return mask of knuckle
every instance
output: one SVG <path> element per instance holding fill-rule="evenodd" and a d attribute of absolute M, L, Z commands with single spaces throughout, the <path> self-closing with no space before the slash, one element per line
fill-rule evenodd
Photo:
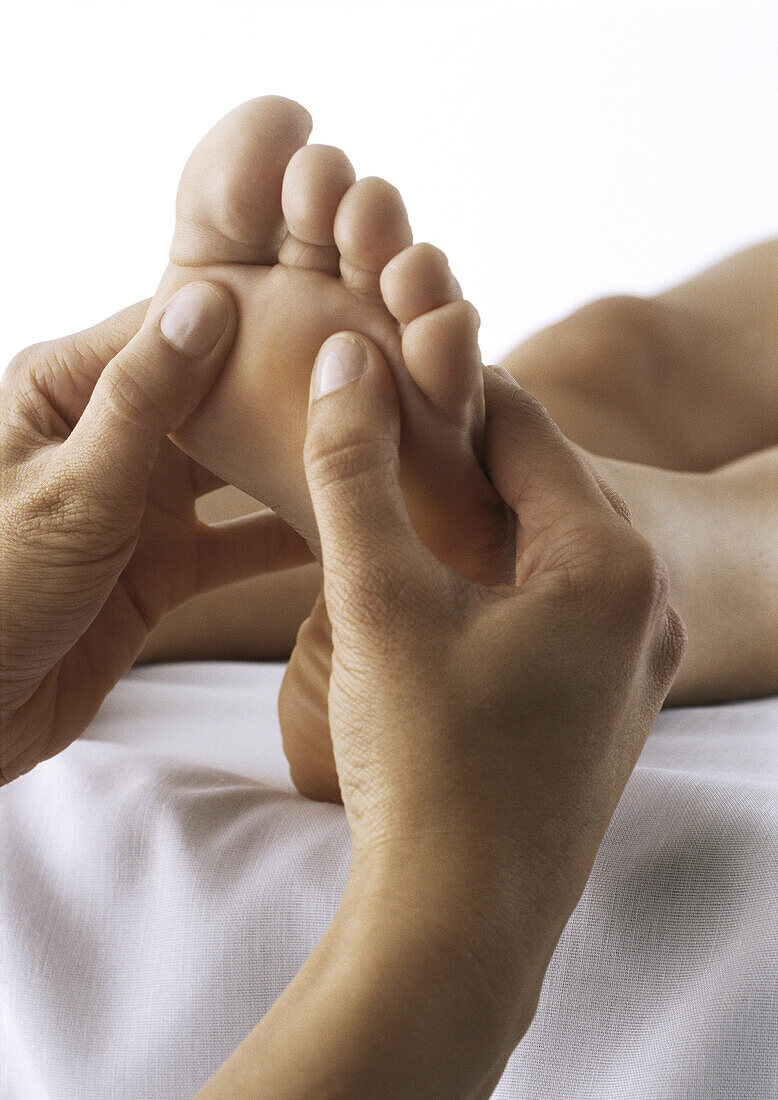
<path fill-rule="evenodd" d="M 662 670 L 668 680 L 672 680 L 680 665 L 686 650 L 688 639 L 688 632 L 685 624 L 673 607 L 668 605 L 663 628 L 660 652 L 660 662 Z"/>
<path fill-rule="evenodd" d="M 66 438 L 77 418 L 77 411 L 84 405 L 93 385 L 83 377 L 83 357 L 76 347 L 76 337 L 71 336 L 34 345 L 25 349 L 14 358 L 2 379 L 3 411 L 3 427 L 11 425 L 12 431 L 27 448 L 32 444 Z"/>
<path fill-rule="evenodd" d="M 635 551 L 635 569 L 638 591 L 645 595 L 648 606 L 652 608 L 659 606 L 664 610 L 669 593 L 669 575 L 667 566 L 664 559 L 648 540 L 642 539 Z"/>
<path fill-rule="evenodd" d="M 156 428 L 160 415 L 154 396 L 140 381 L 132 367 L 139 365 L 134 357 L 125 362 L 115 362 L 103 379 L 104 392 L 103 397 L 106 406 L 116 418 L 136 429 Z"/>
<path fill-rule="evenodd" d="M 621 567 L 615 572 L 620 584 L 625 608 L 635 620 L 642 624 L 654 620 L 659 612 L 664 613 L 669 593 L 669 574 L 664 560 L 649 542 L 640 536 L 623 540 Z"/>
<path fill-rule="evenodd" d="M 618 609 L 621 616 L 641 629 L 665 609 L 669 590 L 668 572 L 664 561 L 647 540 L 628 527 L 595 524 L 571 529 L 564 541 L 564 560 L 571 564 L 568 571 L 573 582 L 571 588 L 582 594 L 589 593 L 596 602 L 604 601 L 609 607 Z"/>
<path fill-rule="evenodd" d="M 89 503 L 77 481 L 65 471 L 56 471 L 43 478 L 39 476 L 26 479 L 24 485 L 6 500 L 6 515 L 9 531 L 13 531 L 19 538 L 39 541 L 46 535 L 65 526 L 79 526 L 89 519 Z"/>
<path fill-rule="evenodd" d="M 71 566 L 101 562 L 109 566 L 121 559 L 137 536 L 136 526 L 128 525 L 126 516 L 121 509 L 108 507 L 89 480 L 75 471 L 64 468 L 53 473 L 26 480 L 23 486 L 4 498 L 2 504 L 3 541 L 21 560 L 46 561 L 47 565 Z"/>
<path fill-rule="evenodd" d="M 620 494 L 612 490 L 613 495 L 612 502 L 614 508 L 624 521 L 631 526 L 633 525 L 633 518 L 631 510 L 628 504 Z"/>
<path fill-rule="evenodd" d="M 48 343 L 38 343 L 27 346 L 16 354 L 11 360 L 5 370 L 3 380 L 12 385 L 31 375 L 35 364 L 48 355 L 49 347 Z"/>
<path fill-rule="evenodd" d="M 20 383 L 12 393 L 0 400 L 0 468 L 5 476 L 9 468 L 22 462 L 42 442 L 43 430 L 38 421 L 44 410 L 40 407 L 40 398 L 34 388 Z"/>
<path fill-rule="evenodd" d="M 28 346 L 16 355 L 7 368 L 7 373 L 13 384 L 20 385 L 26 384 L 44 392 L 52 388 L 52 382 L 68 376 L 74 356 L 73 337 L 65 337 L 58 340 L 48 341 Z"/>
<path fill-rule="evenodd" d="M 367 438 L 350 435 L 333 438 L 323 433 L 315 433 L 306 439 L 304 455 L 309 484 L 313 490 L 323 489 L 332 484 L 356 483 L 367 474 L 379 469 L 396 467 L 398 462 L 397 443 L 392 439 L 383 436 Z"/>

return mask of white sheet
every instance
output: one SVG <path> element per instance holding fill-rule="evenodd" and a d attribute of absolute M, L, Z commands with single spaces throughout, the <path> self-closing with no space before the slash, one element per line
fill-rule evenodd
<path fill-rule="evenodd" d="M 341 808 L 304 801 L 291 788 L 278 738 L 275 702 L 282 666 L 192 663 L 135 670 L 118 685 L 80 742 L 0 792 L 0 1048 L 1 1100 L 92 1100 L 187 1097 L 193 1093 L 251 1029 L 299 968 L 335 913 L 348 870 L 349 836 Z M 660 716 L 614 817 L 581 902 L 565 930 L 547 975 L 536 1020 L 510 1062 L 494 1096 L 539 1100 L 727 1100 L 778 1097 L 778 1031 L 776 1007 L 778 803 L 777 799 L 778 698 L 728 706 L 668 712 Z"/>

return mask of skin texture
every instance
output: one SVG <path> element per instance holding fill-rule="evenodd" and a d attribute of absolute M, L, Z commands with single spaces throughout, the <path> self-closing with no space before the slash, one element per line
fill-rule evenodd
<path fill-rule="evenodd" d="M 594 671 L 605 676 L 590 716 L 595 740 L 575 746 L 588 754 L 593 803 L 604 816 L 664 693 L 683 646 L 682 629 L 665 605 L 666 578 L 656 555 L 625 525 L 623 502 L 592 479 L 537 405 L 511 388 L 496 404 L 497 434 L 485 437 L 485 452 L 511 476 L 501 487 L 517 510 L 516 480 L 532 505 L 522 518 L 522 537 L 504 549 L 540 587 L 512 626 L 506 620 L 510 589 L 468 585 L 423 548 L 411 525 L 397 481 L 398 401 L 386 363 L 371 346 L 375 392 L 351 408 L 351 422 L 384 415 L 367 442 L 348 436 L 349 417 L 332 410 L 311 437 L 307 469 L 334 567 L 348 643 L 343 652 L 340 767 L 351 779 L 349 815 L 357 842 L 347 898 L 332 929 L 273 1013 L 217 1079 L 215 1095 L 238 1095 L 248 1081 L 281 1095 L 309 1094 L 325 1078 L 340 1094 L 421 1095 L 488 1095 L 534 1013 L 549 955 L 588 872 L 606 816 L 575 823 L 567 868 L 549 842 L 566 843 L 553 806 L 571 807 L 570 791 L 563 786 L 557 801 L 542 799 L 541 816 L 530 826 L 529 798 L 498 799 L 491 815 L 483 815 L 482 785 L 492 781 L 523 701 L 494 695 L 492 672 L 481 681 L 473 658 L 492 637 L 495 671 L 512 656 L 522 667 L 506 682 L 530 691 L 532 661 L 545 670 L 557 709 L 526 729 L 530 758 L 564 719 L 581 729 L 581 683 L 568 683 L 576 703 L 560 709 L 559 670 L 526 640 L 547 630 L 558 658 L 561 613 L 572 654 L 587 653 L 598 622 L 619 655 Z M 136 308 L 78 337 L 24 352 L 3 381 L 3 509 L 17 541 L 3 548 L 4 591 L 13 595 L 13 619 L 4 604 L 3 687 L 14 681 L 18 697 L 4 696 L 6 779 L 60 748 L 87 722 L 158 612 L 193 585 L 227 583 L 243 572 L 300 559 L 302 541 L 267 515 L 213 531 L 194 518 L 194 498 L 217 480 L 167 445 L 164 434 L 213 381 L 226 348 L 200 360 L 185 359 L 160 338 L 160 314 L 151 313 L 135 338 L 123 343 L 143 311 Z M 398 675 L 417 664 L 428 625 L 442 675 L 437 696 L 416 673 L 409 682 L 413 713 L 429 722 L 428 753 L 445 765 L 435 804 L 427 792 L 435 780 L 400 765 L 408 743 L 385 738 L 386 755 L 367 787 L 361 780 L 365 730 L 354 728 L 353 696 L 361 690 L 363 717 L 403 730 L 393 703 Z M 496 741 L 469 802 L 455 798 L 457 753 L 471 757 L 465 726 L 481 722 L 486 700 L 494 702 Z M 565 508 L 558 539 L 542 514 L 538 539 L 530 538 L 539 497 L 526 475 L 534 468 L 553 503 L 561 487 L 545 476 L 558 465 Z M 619 768 L 599 767 L 598 736 L 612 749 L 620 735 Z M 566 623 L 561 595 L 594 613 L 583 623 Z M 542 551 L 558 544 L 574 557 L 545 561 L 552 584 L 544 594 Z M 490 923 L 481 911 L 462 921 L 469 898 L 490 896 Z M 353 590 L 342 567 L 359 545 Z M 393 507 L 380 523 L 380 477 Z M 430 585 L 450 610 L 453 616 L 441 621 Z M 582 494 L 579 528 L 571 527 L 575 494 Z M 414 584 L 398 572 L 408 550 Z M 24 743 L 22 734 L 43 729 L 47 738 Z M 623 705 L 608 706 L 609 691 L 624 692 Z M 43 493 L 52 483 L 61 491 L 55 502 Z M 453 756 L 444 752 L 442 736 L 453 737 Z M 536 853 L 537 825 L 543 825 L 545 841 Z M 371 976 L 378 970 L 386 979 L 378 991 Z M 45 685 L 59 688 L 53 709 Z M 420 820 L 433 809 L 435 830 Z M 577 764 L 571 770 L 583 806 Z M 379 692 L 374 663 L 385 670 Z M 584 553 L 586 532 L 595 556 Z M 561 739 L 563 755 L 575 739 Z"/>
<path fill-rule="evenodd" d="M 76 338 L 28 349 L 10 365 L 0 388 L 0 783 L 7 782 L 68 745 L 90 722 L 110 688 L 131 667 L 153 627 L 168 610 L 200 592 L 272 568 L 304 561 L 310 556 L 303 541 L 272 513 L 211 528 L 196 518 L 195 500 L 220 482 L 164 438 L 204 396 L 221 368 L 235 332 L 235 306 L 221 288 L 199 288 L 222 317 L 187 312 L 190 344 L 206 326 L 203 354 L 173 346 L 161 333 L 165 308 L 150 312 L 135 335 L 146 306 L 133 307 Z M 181 299 L 170 310 L 181 317 Z"/>
<path fill-rule="evenodd" d="M 402 342 L 414 390 L 389 350 L 390 366 L 367 340 L 371 368 L 339 408 L 330 394 L 313 415 L 307 453 L 308 482 L 322 533 L 326 593 L 335 621 L 332 733 L 356 852 L 344 906 L 326 939 L 262 1026 L 225 1070 L 235 1085 L 275 1076 L 274 1095 L 294 1095 L 334 1081 L 349 1095 L 367 1095 L 367 1081 L 397 1095 L 488 1095 L 533 1014 L 545 966 L 586 878 L 608 820 L 682 655 L 684 630 L 667 605 L 667 576 L 657 556 L 626 523 L 624 503 L 559 435 L 540 407 L 506 380 L 485 374 L 493 415 L 478 422 L 477 373 L 451 355 L 467 343 L 469 316 L 439 268 L 440 305 L 421 296 L 413 308 L 437 318 L 430 332 Z M 3 393 L 1 529 L 14 535 L 4 549 L 3 664 L 3 735 L 11 732 L 6 779 L 61 746 L 85 723 L 142 643 L 149 627 L 179 599 L 270 564 L 305 558 L 301 542 L 268 516 L 206 536 L 193 509 L 198 493 L 219 483 L 201 465 L 171 456 L 166 439 L 212 387 L 227 345 L 193 369 L 158 338 L 161 307 L 154 306 L 139 338 L 116 357 L 64 347 L 30 350 L 15 364 Z M 417 538 L 426 510 L 417 504 L 412 525 L 399 489 L 400 404 L 418 391 L 428 400 L 427 434 L 441 436 L 448 471 L 458 455 L 466 476 L 481 458 L 510 512 L 519 515 L 516 555 L 516 586 L 476 584 L 445 568 Z M 290 297 L 279 277 L 217 268 L 250 306 L 264 312 L 282 347 L 269 361 L 296 361 L 318 330 L 308 322 L 291 343 L 277 317 L 313 288 L 310 273 L 333 279 L 333 245 L 320 239 L 293 178 L 286 195 L 301 233 L 280 243 L 282 265 L 307 273 Z M 281 231 L 265 210 L 260 241 L 244 231 L 256 209 L 215 204 L 228 219 L 216 225 L 212 193 L 205 205 L 180 205 L 171 284 L 225 261 L 256 266 L 273 261 Z M 328 151 L 319 195 L 340 256 L 340 290 L 314 286 L 330 327 L 345 293 L 371 303 L 366 330 L 378 315 L 378 268 L 359 231 L 361 199 L 339 219 L 338 191 L 348 176 L 336 151 Z M 410 265 L 398 284 L 437 285 L 422 272 L 436 254 L 402 250 Z M 409 742 L 395 687 L 405 676 L 415 735 Z M 364 208 L 378 225 L 384 187 L 369 184 Z M 754 481 L 754 470 L 729 468 L 726 478 L 738 494 Z M 495 732 L 472 754 L 472 735 L 486 713 Z M 272 157 L 252 163 L 247 179 L 272 177 Z M 493 900 L 488 921 L 471 904 L 483 892 Z M 116 331 L 90 334 L 93 341 L 124 346 Z M 271 130 L 270 149 L 295 132 L 287 125 Z M 225 420 L 205 445 L 224 445 Z M 557 668 L 561 637 L 572 660 Z M 43 750 L 24 735 L 44 728 Z M 377 998 L 372 972 L 388 978 Z M 75 578 L 75 586 L 51 584 L 54 576 Z M 390 237 L 399 222 L 389 213 L 384 225 Z M 467 443 L 453 446 L 452 421 Z M 397 898 L 406 919 L 398 935 Z"/>
<path fill-rule="evenodd" d="M 304 146 L 311 129 L 310 115 L 299 105 L 279 97 L 263 97 L 237 107 L 206 135 L 185 166 L 177 196 L 177 219 L 170 264 L 162 279 L 155 303 L 196 274 L 227 286 L 238 303 L 241 320 L 232 352 L 219 378 L 197 410 L 174 432 L 174 440 L 202 465 L 275 510 L 317 549 L 317 535 L 302 463 L 306 403 L 312 363 L 325 338 L 348 327 L 374 338 L 392 363 L 404 403 L 403 482 L 416 526 L 444 559 L 450 553 L 479 564 L 493 546 L 503 546 L 506 512 L 478 463 L 485 419 L 479 357 L 465 355 L 444 364 L 433 358 L 427 317 L 442 308 L 448 320 L 446 330 L 461 334 L 463 348 L 472 349 L 479 319 L 472 306 L 464 301 L 442 253 L 430 245 L 411 246 L 412 235 L 402 198 L 388 182 L 371 177 L 358 181 L 344 152 L 328 146 Z M 475 518 L 479 539 L 471 547 L 461 535 Z M 413 320 L 419 310 L 426 312 L 423 324 Z"/>
<path fill-rule="evenodd" d="M 462 297 L 443 255 L 430 244 L 401 248 L 411 235 L 398 193 L 382 180 L 355 181 L 344 153 L 326 146 L 303 147 L 311 121 L 300 105 L 270 97 L 242 105 L 207 135 L 188 163 L 179 188 L 177 229 L 161 294 L 195 267 L 230 284 L 245 313 L 233 355 L 209 397 L 174 437 L 190 454 L 288 519 L 319 550 L 300 458 L 308 377 L 315 348 L 334 328 L 346 324 L 377 339 L 393 369 L 402 400 L 401 478 L 415 526 L 435 555 L 469 578 L 488 580 L 508 576 L 499 552 L 507 519 L 482 472 L 483 404 L 475 311 Z M 775 385 L 770 356 L 776 332 L 765 281 L 775 274 L 775 249 L 764 245 L 651 300 L 622 297 L 596 302 L 528 341 L 505 361 L 507 368 L 544 402 L 569 436 L 595 453 L 587 461 L 630 502 L 637 525 L 670 562 L 673 599 L 690 625 L 688 653 L 669 697 L 672 705 L 719 701 L 773 691 L 777 688 L 774 488 L 778 458 L 767 454 L 738 473 L 718 473 L 718 464 L 775 439 Z M 279 704 L 284 745 L 294 782 L 310 798 L 340 799 L 328 728 L 329 626 L 314 567 L 278 582 L 249 582 L 233 593 L 202 598 L 165 622 L 143 652 L 143 659 L 173 659 L 184 656 L 291 657 Z M 229 515 L 228 500 L 206 504 L 204 514 Z M 304 618 L 295 648 L 289 642 Z M 736 402 L 743 416 L 727 415 Z M 750 296 L 738 290 L 750 278 Z M 731 530 L 749 533 L 733 541 Z"/>
<path fill-rule="evenodd" d="M 410 521 L 398 482 L 399 410 L 392 376 L 376 347 L 366 344 L 372 365 L 354 402 L 338 410 L 336 394 L 322 399 L 307 450 L 308 478 L 322 532 L 336 626 L 336 743 L 355 843 L 348 893 L 332 928 L 280 1002 L 203 1093 L 223 1096 L 262 1086 L 274 1095 L 307 1095 L 323 1086 L 345 1095 L 489 1095 L 534 1012 L 549 957 L 589 872 L 602 833 L 680 658 L 684 629 L 666 606 L 667 576 L 657 556 L 626 524 L 623 501 L 592 477 L 537 404 L 504 379 L 486 378 L 494 400 L 483 447 L 507 506 L 520 515 L 519 536 L 505 551 L 518 558 L 517 589 L 468 584 L 423 547 Z M 161 314 L 150 313 L 137 336 L 110 358 L 137 309 L 69 342 L 29 349 L 4 379 L 2 530 L 16 533 L 1 557 L 14 613 L 4 604 L 3 680 L 20 694 L 4 696 L 3 745 L 9 778 L 64 745 L 89 719 L 159 609 L 186 591 L 189 561 L 200 583 L 226 583 L 263 560 L 287 564 L 305 549 L 289 529 L 266 516 L 210 533 L 193 516 L 198 487 L 213 488 L 215 478 L 168 448 L 165 434 L 214 381 L 225 347 L 197 361 L 161 339 Z M 408 674 L 408 703 L 426 735 L 410 745 L 397 704 L 397 677 Z M 473 776 L 469 730 L 479 728 L 488 706 L 496 738 L 478 756 L 479 778 Z M 532 776 L 542 750 L 557 784 L 542 797 Z M 518 750 L 529 789 L 513 784 L 510 755 Z M 486 810 L 483 787 L 499 779 L 506 791 Z M 489 912 L 462 919 L 477 896 L 490 896 Z M 370 721 L 380 733 L 376 757 L 364 737 Z M 422 769 L 408 769 L 402 758 L 423 748 Z M 418 670 L 435 660 L 435 694 Z M 564 670 L 553 665 L 568 644 L 574 662 Z M 476 781 L 463 799 L 461 767 Z M 25 742 L 23 734 L 44 728 L 47 739 Z M 46 685 L 52 680 L 59 693 L 52 709 Z M 481 662 L 489 638 L 493 672 Z M 508 667 L 502 693 L 493 689 Z M 43 492 L 56 484 L 57 501 Z M 563 735 L 571 721 L 577 737 Z"/>
<path fill-rule="evenodd" d="M 603 834 L 681 658 L 684 628 L 667 604 L 667 574 L 658 556 L 627 522 L 622 501 L 603 490 L 540 406 L 510 379 L 488 371 L 486 459 L 493 482 L 515 514 L 516 585 L 481 586 L 444 567 L 421 542 L 410 519 L 399 483 L 400 405 L 390 372 L 377 347 L 364 340 L 365 373 L 312 403 L 304 458 L 323 551 L 325 597 L 332 616 L 334 645 L 330 705 L 333 741 L 354 848 L 348 884 L 337 918 L 285 993 L 198 1096 L 265 1094 L 275 1096 L 488 1097 L 532 1018 L 547 962 L 585 884 Z"/>
<path fill-rule="evenodd" d="M 713 475 L 672 471 L 589 454 L 579 447 L 578 454 L 628 501 L 636 525 L 661 551 L 669 564 L 672 596 L 690 631 L 687 656 L 670 692 L 671 703 L 683 706 L 778 691 L 778 493 L 778 448 L 725 465 Z M 512 370 L 553 400 L 555 388 L 566 397 L 555 404 L 582 425 L 588 442 L 622 453 L 633 415 L 631 398 L 620 409 L 613 391 L 609 402 L 596 398 L 607 416 L 587 417 L 586 386 L 594 387 L 610 367 L 604 348 L 616 358 L 618 338 L 627 350 L 636 339 L 623 329 L 624 302 L 600 304 L 596 326 L 593 306 L 533 339 L 528 353 L 512 357 Z M 309 798 L 338 802 L 342 795 L 328 727 L 328 693 L 331 664 L 331 631 L 322 592 L 300 629 L 284 678 L 278 705 L 283 739 L 294 785 Z M 447 346 L 462 347 L 462 334 L 445 333 L 445 319 L 438 310 L 430 337 L 439 341 L 441 358 Z M 563 379 L 565 368 L 579 381 L 579 389 L 541 373 L 537 365 L 544 353 Z M 758 372 L 752 387 L 770 400 L 773 384 L 770 372 Z M 661 458 L 660 439 L 637 439 L 634 453 L 643 453 L 650 445 Z M 438 555 L 465 575 L 488 579 L 488 571 L 470 572 L 451 556 Z M 567 369 L 562 349 L 581 349 L 580 359 Z M 470 517 L 469 539 L 476 543 L 477 517 Z M 592 326 L 603 343 L 595 355 L 592 349 Z M 701 447 L 693 439 L 688 445 L 687 464 Z M 744 401 L 754 402 L 756 397 L 745 388 Z M 474 335 L 470 355 L 479 355 Z M 629 307 L 634 316 L 640 307 L 634 301 Z M 625 370 L 624 352 L 617 359 Z M 545 338 L 551 347 L 543 352 Z"/>

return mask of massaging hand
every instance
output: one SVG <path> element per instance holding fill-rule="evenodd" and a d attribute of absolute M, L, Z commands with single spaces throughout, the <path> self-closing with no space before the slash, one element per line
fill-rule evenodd
<path fill-rule="evenodd" d="M 361 372 L 351 354 L 336 366 L 338 337 L 329 339 L 313 373 L 304 464 L 318 528 L 333 645 L 328 710 L 335 758 L 353 845 L 348 879 L 336 917 L 290 985 L 197 1097 L 244 1096 L 490 1096 L 535 1013 L 545 972 L 559 936 L 582 892 L 603 834 L 680 661 L 685 629 L 667 603 L 667 574 L 660 560 L 629 524 L 619 497 L 598 482 L 539 405 L 507 376 L 486 370 L 486 463 L 496 489 L 515 514 L 516 584 L 489 588 L 466 580 L 434 558 L 413 529 L 399 482 L 400 411 L 392 374 L 377 348 L 363 337 L 347 337 L 365 351 Z"/>
<path fill-rule="evenodd" d="M 422 544 L 411 525 L 398 482 L 399 405 L 390 373 L 375 346 L 363 341 L 369 352 L 362 377 L 311 401 L 305 455 L 307 475 L 323 551 L 324 589 L 334 640 L 329 712 L 335 758 L 357 861 L 379 859 L 428 868 L 421 883 L 438 878 L 447 860 L 500 868 L 504 890 L 489 903 L 507 907 L 529 892 L 557 937 L 580 895 L 606 827 L 680 663 L 685 629 L 667 602 L 667 571 L 647 542 L 631 528 L 619 497 L 597 481 L 539 404 L 503 372 L 486 370 L 487 415 L 486 466 L 498 491 L 516 515 L 516 586 L 488 588 L 469 582 L 441 564 Z"/>
<path fill-rule="evenodd" d="M 311 559 L 303 541 L 270 512 L 210 528 L 196 519 L 195 500 L 221 483 L 166 439 L 200 402 L 215 379 L 232 345 L 236 326 L 235 308 L 227 293 L 201 282 L 183 290 L 144 322 L 147 302 L 130 308 L 83 334 L 28 349 L 14 360 L 0 383 L 0 783 L 5 783 L 66 746 L 88 725 L 108 691 L 132 664 L 152 627 L 166 612 L 199 592 L 255 574 Z"/>

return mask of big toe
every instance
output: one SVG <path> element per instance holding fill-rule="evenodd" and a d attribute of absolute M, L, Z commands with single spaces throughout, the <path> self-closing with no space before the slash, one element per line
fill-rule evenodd
<path fill-rule="evenodd" d="M 244 103 L 229 113 L 207 133 L 192 153 L 183 171 L 176 202 L 176 226 L 170 257 L 177 264 L 195 265 L 226 262 L 271 263 L 275 261 L 283 232 L 281 195 L 284 173 L 293 154 L 306 143 L 312 127 L 311 116 L 296 102 L 278 96 L 265 96 Z"/>

